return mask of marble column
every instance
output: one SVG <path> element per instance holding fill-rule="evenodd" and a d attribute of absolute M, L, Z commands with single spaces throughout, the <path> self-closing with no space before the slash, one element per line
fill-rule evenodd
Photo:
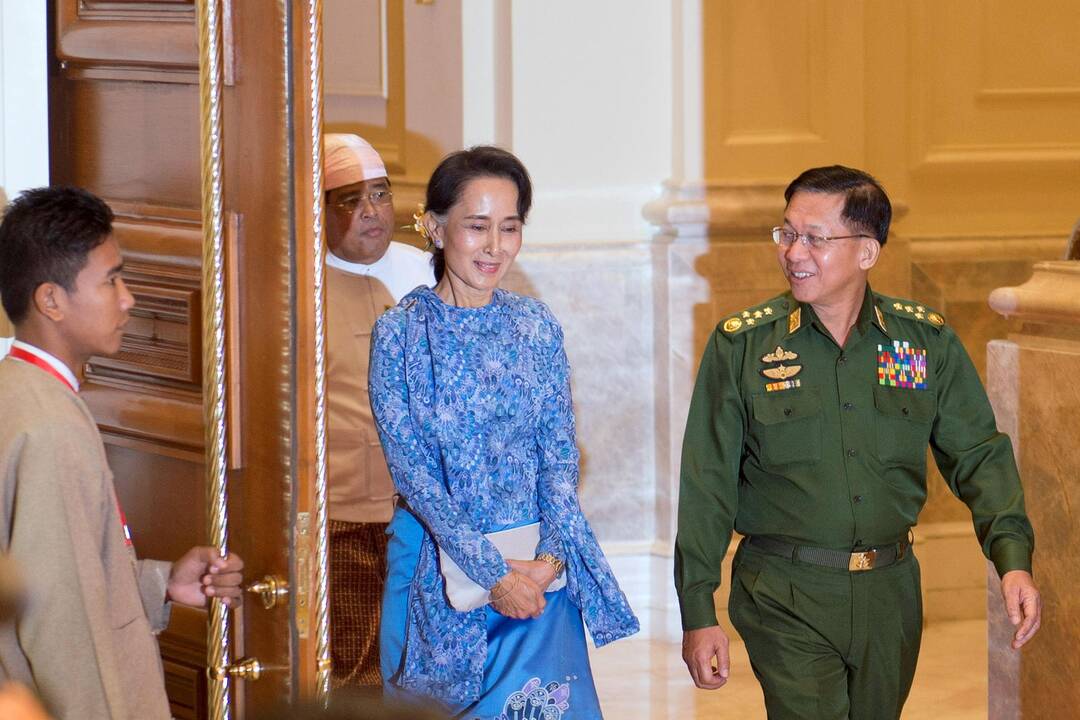
<path fill-rule="evenodd" d="M 1076 718 L 1080 703 L 1080 541 L 1080 385 L 1080 262 L 1058 261 L 1035 264 L 1033 277 L 1023 286 L 994 290 L 989 304 L 1001 314 L 1018 321 L 1020 329 L 1006 340 L 992 341 L 988 347 L 988 387 L 1001 430 L 1012 437 L 1024 485 L 1027 508 L 1035 530 L 1034 576 L 1044 598 L 1042 630 L 1021 652 L 1009 647 L 1014 630 L 1002 607 L 998 580 L 991 565 L 988 574 L 989 715 L 991 719 L 1036 718 L 1048 720 Z"/>

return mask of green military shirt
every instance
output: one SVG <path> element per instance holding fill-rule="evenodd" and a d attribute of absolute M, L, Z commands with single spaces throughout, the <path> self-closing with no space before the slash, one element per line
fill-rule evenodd
<path fill-rule="evenodd" d="M 850 551 L 894 543 L 906 537 L 926 501 L 926 450 L 928 443 L 951 490 L 970 508 L 978 540 L 1000 574 L 1016 569 L 1029 570 L 1034 542 L 1010 441 L 999 432 L 983 386 L 959 339 L 940 315 L 917 303 L 876 295 L 868 288 L 856 323 L 841 349 L 808 304 L 800 304 L 788 293 L 726 320 L 712 334 L 703 356 L 692 399 L 683 443 L 675 572 L 684 630 L 716 625 L 713 594 L 720 581 L 720 570 L 732 533 L 773 536 L 795 544 Z"/>

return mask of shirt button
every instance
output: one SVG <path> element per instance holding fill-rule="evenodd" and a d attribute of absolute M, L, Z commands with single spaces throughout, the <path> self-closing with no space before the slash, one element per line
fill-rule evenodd
<path fill-rule="evenodd" d="M 783 412 L 785 416 L 790 416 L 792 413 L 792 409 L 790 408 L 785 408 Z"/>
<path fill-rule="evenodd" d="M 860 495 L 855 495 L 853 499 L 855 503 L 861 503 L 863 499 L 864 498 Z"/>
<path fill-rule="evenodd" d="M 909 415 L 909 408 L 905 407 L 903 407 L 902 410 L 902 414 L 906 416 Z"/>
<path fill-rule="evenodd" d="M 855 540 L 855 546 L 858 547 L 863 545 L 863 539 L 859 538 Z"/>
<path fill-rule="evenodd" d="M 852 457 L 853 458 L 857 455 L 857 451 L 853 448 L 852 449 L 848 449 L 847 452 L 848 457 Z"/>
<path fill-rule="evenodd" d="M 846 356 L 842 355 L 838 358 L 838 361 L 837 361 L 839 365 L 843 365 L 845 364 L 847 359 Z"/>
<path fill-rule="evenodd" d="M 854 404 L 850 402 L 846 402 L 842 405 L 844 409 L 849 411 L 854 409 Z"/>

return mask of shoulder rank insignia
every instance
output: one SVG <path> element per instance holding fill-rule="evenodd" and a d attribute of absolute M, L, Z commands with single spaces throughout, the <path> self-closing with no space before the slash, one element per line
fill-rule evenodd
<path fill-rule="evenodd" d="M 761 305 L 743 310 L 727 318 L 721 325 L 724 332 L 732 334 L 768 323 L 780 317 L 774 307 L 778 299 L 773 299 Z"/>
<path fill-rule="evenodd" d="M 801 327 L 801 305 L 800 307 L 796 307 L 788 317 L 788 334 L 793 333 Z"/>
<path fill-rule="evenodd" d="M 878 383 L 883 386 L 913 389 L 927 389 L 927 350 L 922 348 L 912 348 L 908 341 L 893 341 L 892 347 L 878 345 Z"/>
<path fill-rule="evenodd" d="M 880 308 L 899 317 L 905 317 L 929 323 L 936 328 L 941 328 L 945 323 L 944 316 L 920 304 L 910 301 L 890 299 L 892 301 L 874 309 L 880 312 Z M 880 319 L 884 328 L 883 318 Z"/>

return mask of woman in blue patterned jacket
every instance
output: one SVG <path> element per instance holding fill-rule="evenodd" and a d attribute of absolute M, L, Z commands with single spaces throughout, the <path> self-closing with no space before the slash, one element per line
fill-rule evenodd
<path fill-rule="evenodd" d="M 544 304 L 497 287 L 519 252 L 532 192 L 527 172 L 516 156 L 486 145 L 451 154 L 436 169 L 427 188 L 426 212 L 417 225 L 434 244 L 437 286 L 417 288 L 378 320 L 373 331 L 369 394 L 383 447 L 400 499 L 392 522 L 380 643 L 384 687 L 389 698 L 433 698 L 460 718 L 491 720 L 601 718 L 589 666 L 583 621 L 598 646 L 637 632 L 638 624 L 580 508 L 577 497 L 578 462 L 568 368 L 561 327 Z M 490 591 L 490 604 L 469 611 L 454 610 L 440 566 L 452 560 L 479 592 Z M 538 523 L 538 545 L 528 558 L 504 557 L 486 534 Z"/>

